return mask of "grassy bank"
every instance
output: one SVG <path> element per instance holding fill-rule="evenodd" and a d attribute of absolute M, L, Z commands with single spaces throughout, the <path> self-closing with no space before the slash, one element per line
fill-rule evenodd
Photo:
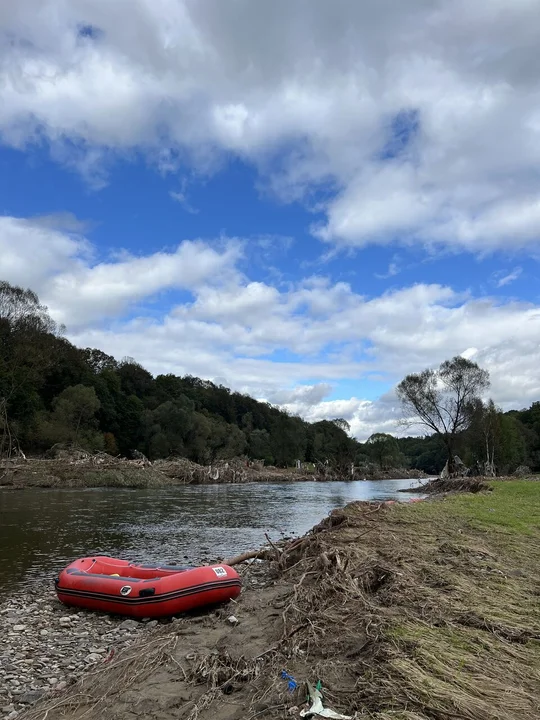
<path fill-rule="evenodd" d="M 157 629 L 149 642 L 131 649 L 106 668 L 51 701 L 47 719 L 86 717 L 147 718 L 203 720 L 278 720 L 298 716 L 306 695 L 305 681 L 322 684 L 324 704 L 350 716 L 388 720 L 536 720 L 540 715 L 540 625 L 538 571 L 540 564 L 540 482 L 492 482 L 493 492 L 448 497 L 430 502 L 378 506 L 358 502 L 334 512 L 300 541 L 279 553 L 266 565 L 270 579 L 263 588 L 251 582 L 253 568 L 244 568 L 246 588 L 236 605 L 197 617 L 183 618 Z M 297 680 L 298 688 L 290 693 L 280 671 L 285 670 Z M 42 706 L 21 717 L 42 718 L 48 707 Z M 226 619 L 233 611 L 239 621 L 234 627 Z"/>
<path fill-rule="evenodd" d="M 442 502 L 424 503 L 398 513 L 401 521 L 418 530 L 418 566 L 414 574 L 419 586 L 406 592 L 416 597 L 402 617 L 395 613 L 385 634 L 387 641 L 393 641 L 396 651 L 389 659 L 389 676 L 400 682 L 403 694 L 410 698 L 419 717 L 502 718 L 531 718 L 540 716 L 540 608 L 538 590 L 540 551 L 540 484 L 523 481 L 492 482 L 493 492 L 479 495 L 458 495 Z M 379 717 L 401 717 L 387 712 Z M 404 536 L 411 541 L 408 531 Z"/>

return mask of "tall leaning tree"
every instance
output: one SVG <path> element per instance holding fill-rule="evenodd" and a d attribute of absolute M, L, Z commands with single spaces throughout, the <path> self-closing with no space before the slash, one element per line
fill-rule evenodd
<path fill-rule="evenodd" d="M 457 356 L 442 363 L 438 369 L 427 369 L 420 373 L 407 375 L 397 386 L 397 394 L 409 423 L 422 425 L 440 436 L 446 448 L 448 456 L 448 472 L 453 473 L 455 469 L 454 459 L 457 435 L 468 428 L 472 418 L 472 408 L 490 384 L 488 372 L 464 357 Z"/>

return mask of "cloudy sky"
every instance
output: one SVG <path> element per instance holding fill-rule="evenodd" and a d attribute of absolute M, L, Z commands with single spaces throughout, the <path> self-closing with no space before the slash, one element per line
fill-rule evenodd
<path fill-rule="evenodd" d="M 391 389 L 404 375 L 463 353 L 491 371 L 493 397 L 503 408 L 523 407 L 540 398 L 540 193 L 540 75 L 538 71 L 540 0 L 226 0 L 0 0 L 0 278 L 35 289 L 74 343 L 137 359 L 154 373 L 195 374 L 287 407 L 309 419 L 346 417 L 358 437 L 395 429 L 399 411 Z"/>

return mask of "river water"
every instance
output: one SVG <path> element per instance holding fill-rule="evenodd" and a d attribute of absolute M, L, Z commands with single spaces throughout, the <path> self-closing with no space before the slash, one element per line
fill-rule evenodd
<path fill-rule="evenodd" d="M 92 489 L 60 490 L 50 489 L 0 490 L 0 594 L 43 581 L 49 584 L 60 569 L 77 557 L 102 553 L 138 562 L 171 563 L 202 563 L 260 547 L 265 541 L 265 531 L 274 540 L 303 534 L 335 508 L 341 507 L 354 500 L 407 500 L 413 495 L 397 491 L 417 485 L 417 480 L 390 480 L 373 482 L 309 482 L 278 484 L 199 485 L 147 490 Z"/>

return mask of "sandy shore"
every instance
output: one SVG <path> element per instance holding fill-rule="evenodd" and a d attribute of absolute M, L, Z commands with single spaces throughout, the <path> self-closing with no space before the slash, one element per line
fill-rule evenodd
<path fill-rule="evenodd" d="M 540 564 L 540 483 L 508 482 L 494 484 L 495 492 L 457 495 L 432 502 L 386 505 L 355 503 L 335 512 L 293 546 L 275 553 L 267 562 L 244 567 L 245 589 L 237 602 L 193 617 L 183 617 L 174 623 L 142 630 L 107 663 L 93 665 L 78 681 L 19 714 L 25 720 L 51 720 L 85 718 L 220 720 L 282 720 L 301 717 L 309 687 L 320 684 L 324 705 L 348 717 L 387 720 L 537 720 L 540 715 L 540 615 L 538 611 L 538 568 Z"/>

